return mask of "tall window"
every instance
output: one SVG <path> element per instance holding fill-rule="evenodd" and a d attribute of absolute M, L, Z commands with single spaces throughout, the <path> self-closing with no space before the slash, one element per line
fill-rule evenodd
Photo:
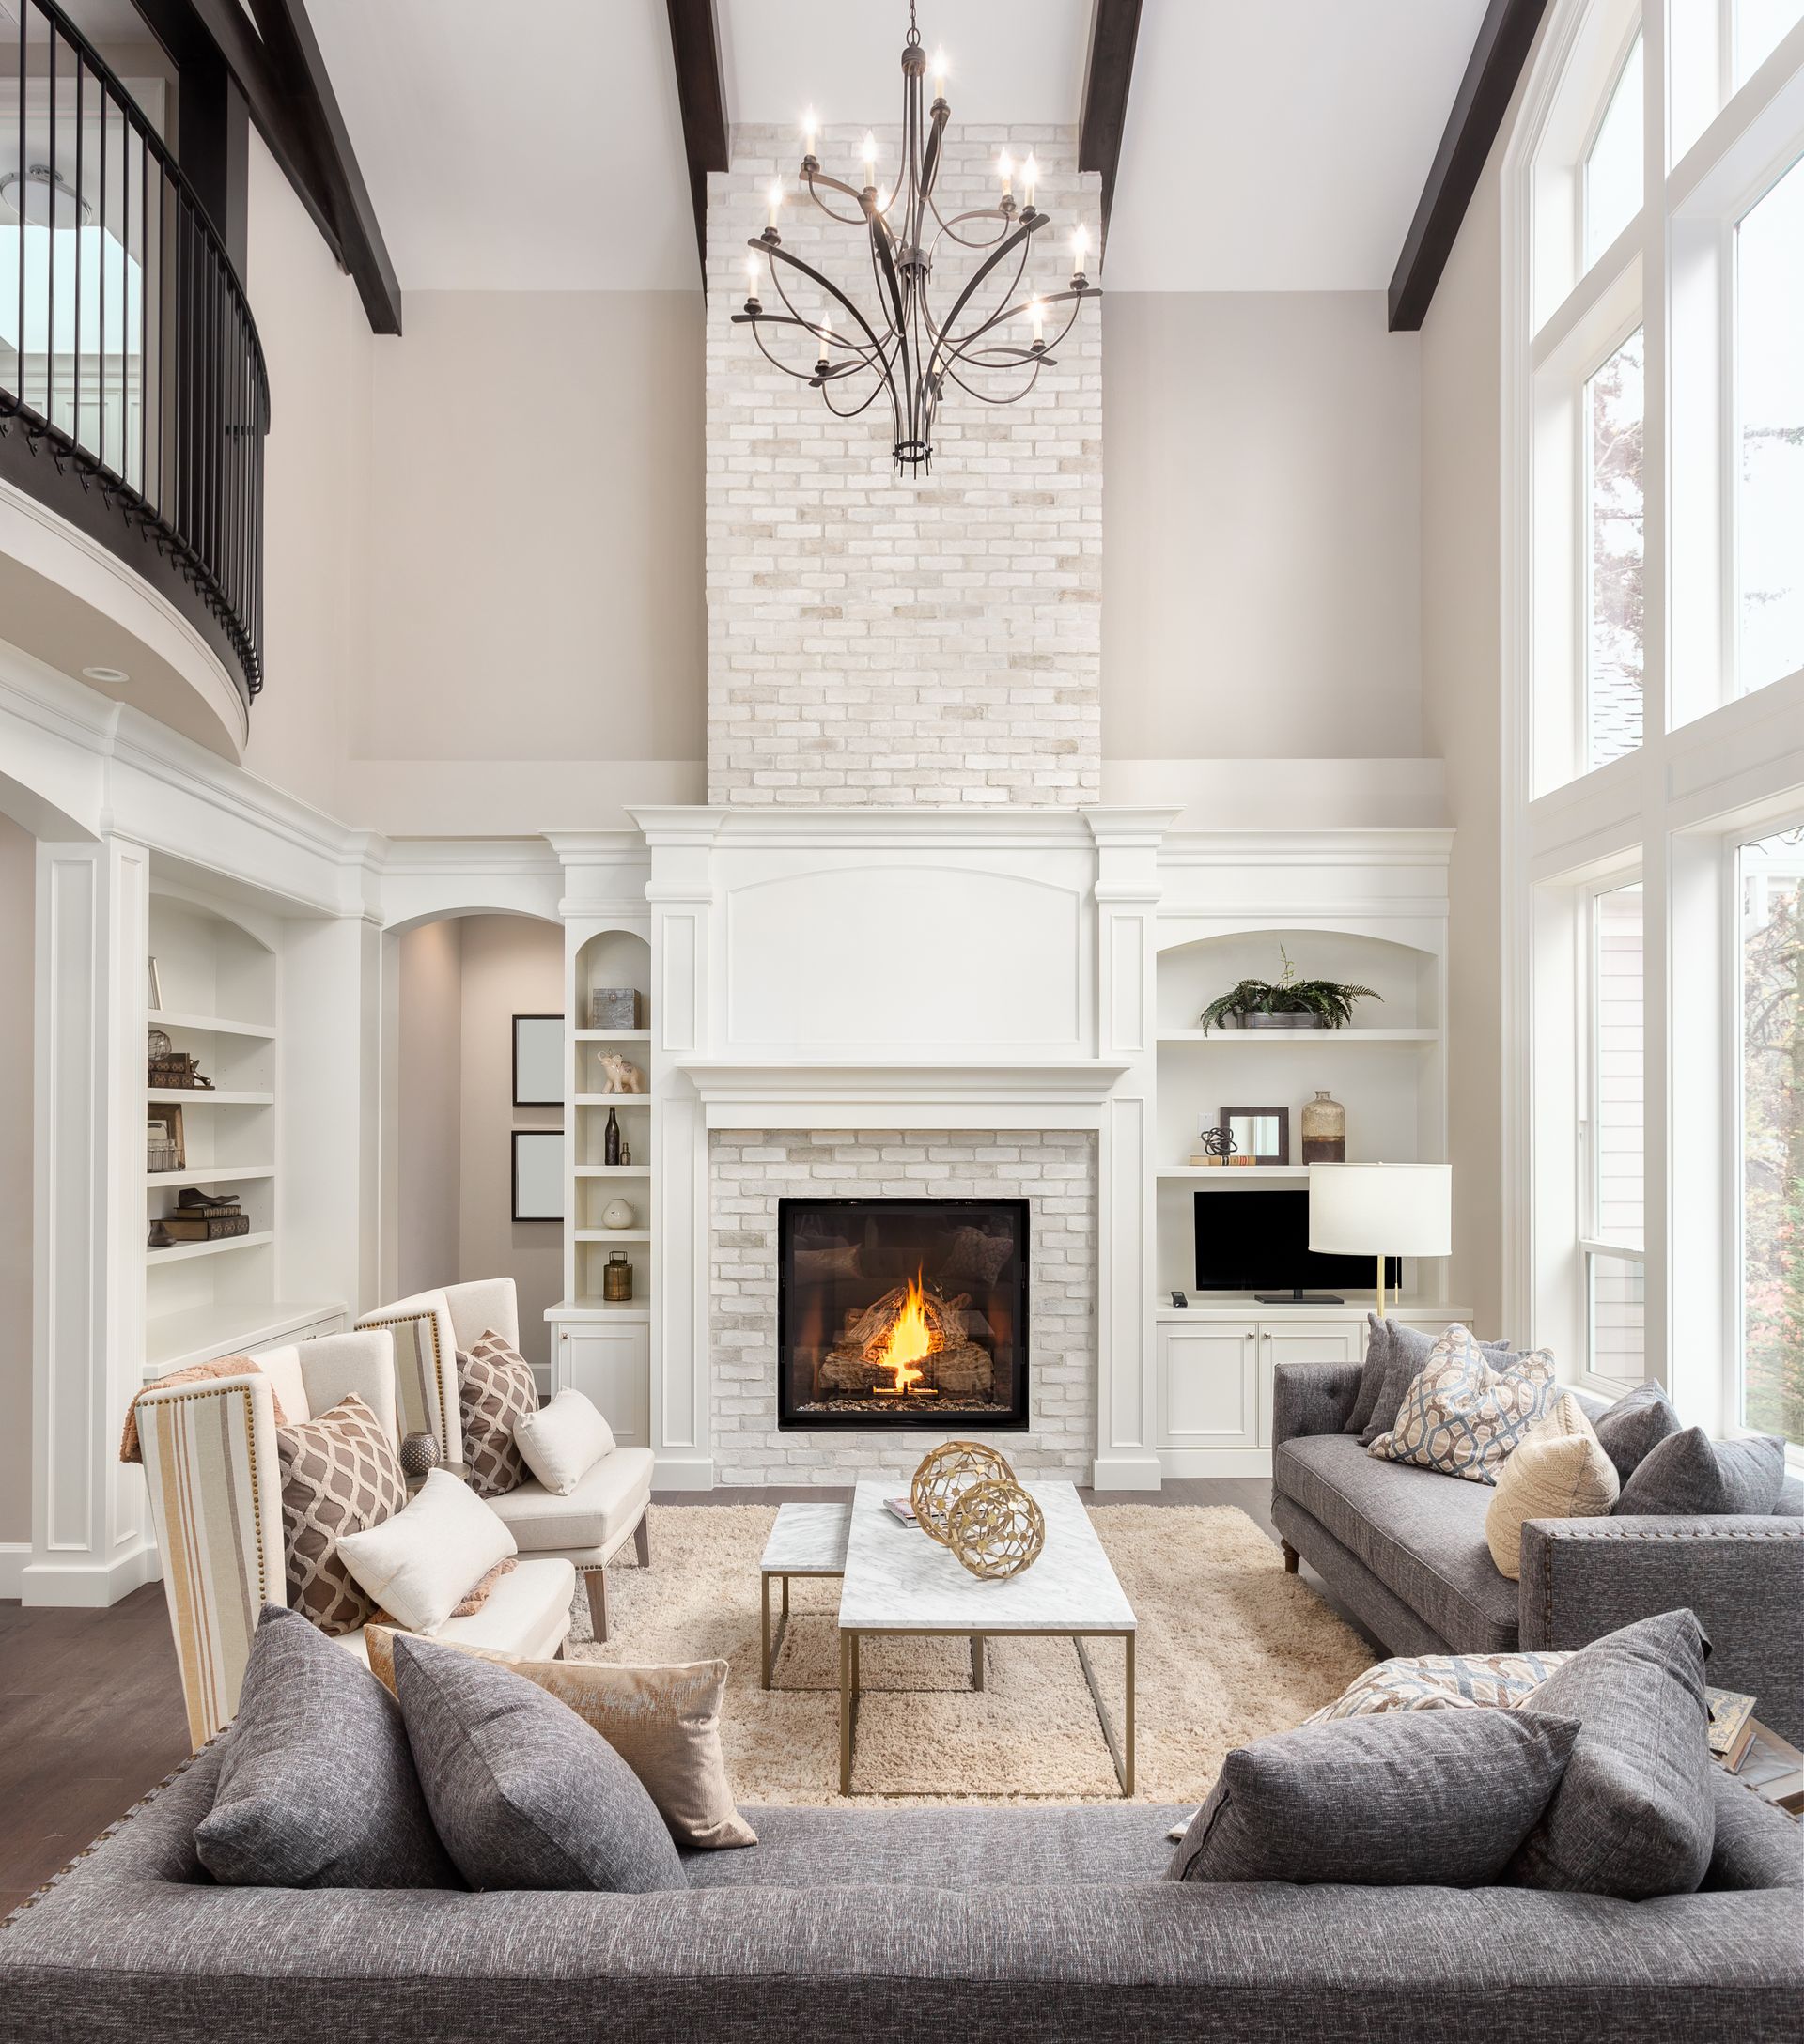
<path fill-rule="evenodd" d="M 1583 166 L 1583 268 L 1588 271 L 1641 209 L 1643 180 L 1642 155 L 1642 44 L 1638 35 L 1615 85 Z"/>
<path fill-rule="evenodd" d="M 1590 1045 L 1583 1200 L 1589 1368 L 1595 1376 L 1638 1382 L 1645 1371 L 1644 1254 L 1644 1056 L 1642 887 L 1638 883 L 1599 892 L 1592 898 L 1589 969 Z"/>
<path fill-rule="evenodd" d="M 1738 591 L 1736 670 L 1740 689 L 1746 693 L 1804 668 L 1804 162 L 1800 162 L 1741 219 L 1736 233 L 1735 402 L 1737 416 L 1735 520 Z"/>
<path fill-rule="evenodd" d="M 1741 987 L 1741 1370 L 1739 1417 L 1745 1426 L 1804 1443 L 1804 828 L 1741 846 L 1739 879 Z"/>
<path fill-rule="evenodd" d="M 1587 763 L 1593 768 L 1609 763 L 1641 745 L 1643 726 L 1643 336 L 1638 329 L 1587 381 L 1584 409 L 1588 450 L 1586 539 L 1588 555 L 1587 705 Z"/>
<path fill-rule="evenodd" d="M 1734 0 L 1734 85 L 1738 87 L 1756 70 L 1800 17 L 1799 0 Z"/>

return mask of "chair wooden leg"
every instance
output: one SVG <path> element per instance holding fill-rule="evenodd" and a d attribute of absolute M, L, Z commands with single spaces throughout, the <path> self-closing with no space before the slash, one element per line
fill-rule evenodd
<path fill-rule="evenodd" d="M 639 1567 L 650 1568 L 650 1552 L 648 1521 L 649 1510 L 647 1506 L 634 1530 L 634 1543 Z"/>
<path fill-rule="evenodd" d="M 597 1567 L 584 1571 L 584 1585 L 588 1600 L 593 1637 L 599 1643 L 607 1642 L 610 1633 L 606 1569 Z"/>
<path fill-rule="evenodd" d="M 1297 1550 L 1286 1541 L 1281 1541 L 1281 1545 L 1285 1572 L 1294 1574 L 1299 1572 L 1299 1556 Z"/>

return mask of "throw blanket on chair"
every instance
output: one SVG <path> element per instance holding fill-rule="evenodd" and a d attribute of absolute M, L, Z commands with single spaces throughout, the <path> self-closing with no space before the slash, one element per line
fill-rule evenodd
<path fill-rule="evenodd" d="M 119 1452 L 120 1463 L 140 1463 L 142 1457 L 136 1416 L 137 1401 L 149 1391 L 218 1377 L 238 1375 L 259 1367 L 254 1358 L 241 1355 L 191 1365 L 152 1381 L 134 1395 L 124 1424 Z M 279 1426 L 286 1424 L 282 1405 L 272 1386 L 274 1423 Z"/>

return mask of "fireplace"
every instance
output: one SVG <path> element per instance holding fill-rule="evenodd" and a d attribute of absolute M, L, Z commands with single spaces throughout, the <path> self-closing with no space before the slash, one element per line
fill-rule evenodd
<path fill-rule="evenodd" d="M 1027 1426 L 1028 1206 L 1026 1199 L 781 1199 L 778 1203 L 779 1426 L 784 1430 L 981 1427 L 1019 1429 Z"/>

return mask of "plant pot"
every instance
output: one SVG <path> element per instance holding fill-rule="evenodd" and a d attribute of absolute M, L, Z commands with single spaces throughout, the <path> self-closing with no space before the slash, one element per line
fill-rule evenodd
<path fill-rule="evenodd" d="M 1322 1027 L 1311 1012 L 1305 1011 L 1276 1013 L 1254 1012 L 1246 1014 L 1240 1017 L 1240 1028 L 1248 1030 L 1314 1030 Z"/>

